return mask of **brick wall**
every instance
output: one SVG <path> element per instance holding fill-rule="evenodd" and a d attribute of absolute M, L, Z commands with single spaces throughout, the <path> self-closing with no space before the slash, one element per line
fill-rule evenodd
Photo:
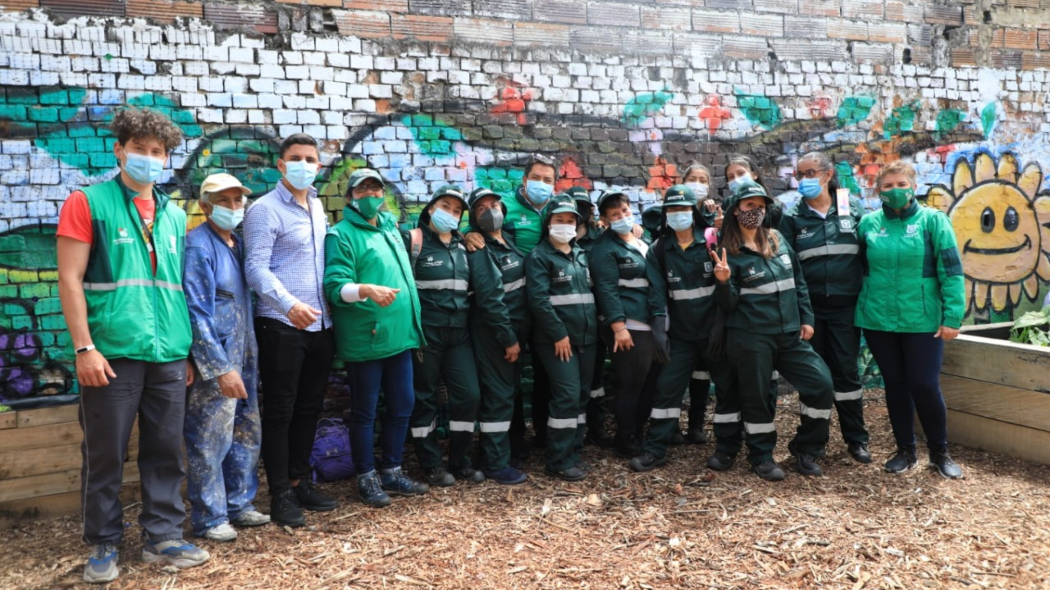
<path fill-rule="evenodd" d="M 1018 255 L 965 257 L 972 319 L 1004 319 L 1036 305 L 1050 278 L 1050 200 L 1044 194 L 1050 124 L 1050 3 L 1046 0 L 947 2 L 928 0 L 656 0 L 640 1 L 498 0 L 292 0 L 247 2 L 142 0 L 0 0 L 0 233 L 0 401 L 76 393 L 55 293 L 54 226 L 61 203 L 73 188 L 113 176 L 115 161 L 105 124 L 122 104 L 146 106 L 167 112 L 186 133 L 162 182 L 199 224 L 193 191 L 205 174 L 227 169 L 260 193 L 276 183 L 275 144 L 288 133 L 306 131 L 323 141 L 324 174 L 317 184 L 334 221 L 340 215 L 348 172 L 367 164 L 393 181 L 388 204 L 410 224 L 421 202 L 440 183 L 486 186 L 507 194 L 520 182 L 520 164 L 533 152 L 548 152 L 563 163 L 559 186 L 627 187 L 642 209 L 675 181 L 676 166 L 695 157 L 710 166 L 720 190 L 726 154 L 739 151 L 756 157 L 770 187 L 790 201 L 792 181 L 784 174 L 804 151 L 825 150 L 836 158 L 841 182 L 874 207 L 870 185 L 881 164 L 903 158 L 915 163 L 930 204 L 949 210 L 961 239 L 1008 251 L 1023 233 L 1032 245 Z M 1020 220 L 1013 231 L 1002 224 L 1009 207 Z"/>

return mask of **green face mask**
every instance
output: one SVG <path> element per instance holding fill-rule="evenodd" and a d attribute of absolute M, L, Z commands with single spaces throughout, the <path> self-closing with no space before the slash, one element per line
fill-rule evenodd
<path fill-rule="evenodd" d="M 355 199 L 351 201 L 351 206 L 361 213 L 364 218 L 369 220 L 374 218 L 377 214 L 379 209 L 384 202 L 384 197 L 364 197 L 360 199 Z"/>
<path fill-rule="evenodd" d="M 907 205 L 914 195 L 914 189 L 910 188 L 895 188 L 887 191 L 880 191 L 879 196 L 880 200 L 886 205 L 892 209 L 900 209 Z"/>

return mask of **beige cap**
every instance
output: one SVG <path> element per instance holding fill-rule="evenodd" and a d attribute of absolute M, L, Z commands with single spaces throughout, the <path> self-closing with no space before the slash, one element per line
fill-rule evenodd
<path fill-rule="evenodd" d="M 243 186 L 237 178 L 227 173 L 210 174 L 204 181 L 200 188 L 200 195 L 203 199 L 207 194 L 220 192 L 232 188 L 240 188 L 244 196 L 252 194 L 251 190 Z"/>

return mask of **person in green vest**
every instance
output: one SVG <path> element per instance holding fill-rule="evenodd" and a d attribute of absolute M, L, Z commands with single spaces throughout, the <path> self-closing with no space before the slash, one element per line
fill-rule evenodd
<path fill-rule="evenodd" d="M 474 468 L 470 459 L 480 400 L 480 389 L 468 325 L 469 295 L 472 278 L 467 252 L 458 229 L 464 212 L 468 210 L 467 202 L 461 190 L 456 185 L 446 185 L 439 188 L 419 216 L 417 228 L 402 234 L 411 256 L 416 286 L 419 295 L 425 343 L 415 359 L 414 372 L 415 406 L 411 420 L 411 436 L 426 481 L 432 486 L 445 487 L 453 485 L 457 479 L 477 483 L 484 480 L 483 472 Z M 442 379 L 447 389 L 450 436 L 448 470 L 442 463 L 442 453 L 437 443 L 438 389 Z"/>
<path fill-rule="evenodd" d="M 510 465 L 511 453 L 510 433 L 515 401 L 520 393 L 522 344 L 528 341 L 531 325 L 531 319 L 526 300 L 524 256 L 509 237 L 502 232 L 505 209 L 500 195 L 486 188 L 477 188 L 469 196 L 469 223 L 471 228 L 485 237 L 487 247 L 468 253 L 473 288 L 469 322 L 481 391 L 481 403 L 479 415 L 480 445 L 482 453 L 482 467 L 485 477 L 503 485 L 515 485 L 527 481 L 526 473 Z"/>
<path fill-rule="evenodd" d="M 83 538 L 94 547 L 82 575 L 88 583 L 109 583 L 118 577 L 118 552 L 125 530 L 120 495 L 130 436 L 137 417 L 139 424 L 139 466 L 143 507 L 139 520 L 146 541 L 140 557 L 147 563 L 162 562 L 182 569 L 208 561 L 210 553 L 183 540 L 185 508 L 180 489 L 185 475 L 182 446 L 187 387 L 192 381 L 193 371 L 187 360 L 193 336 L 183 286 L 186 217 L 184 211 L 154 185 L 162 176 L 171 151 L 182 143 L 182 131 L 163 114 L 149 109 L 125 108 L 115 114 L 110 128 L 116 140 L 112 149 L 121 171 L 113 179 L 72 192 L 62 208 L 57 231 L 59 297 L 75 355 L 76 374 L 80 385 L 80 423 L 83 431 L 82 460 Z"/>
<path fill-rule="evenodd" d="M 929 464 L 945 478 L 956 479 L 963 476 L 962 468 L 948 454 L 947 411 L 939 383 L 944 343 L 957 337 L 966 310 L 963 268 L 952 222 L 943 212 L 919 205 L 915 198 L 916 172 L 910 164 L 898 160 L 881 169 L 876 180 L 876 188 L 884 207 L 863 217 L 858 232 L 862 258 L 865 264 L 864 281 L 857 305 L 855 324 L 860 327 L 885 380 L 886 404 L 897 450 L 884 466 L 889 473 L 902 473 L 917 465 L 914 421 L 917 416 L 923 428 L 929 455 Z"/>
<path fill-rule="evenodd" d="M 343 361 L 351 384 L 351 449 L 359 497 L 365 505 L 384 508 L 392 503 L 390 495 L 415 496 L 429 491 L 429 485 L 413 480 L 402 471 L 403 453 L 414 404 L 412 353 L 424 344 L 420 305 L 410 261 L 394 216 L 383 208 L 386 183 L 377 171 L 363 167 L 349 176 L 347 201 L 342 220 L 330 228 L 325 238 L 325 267 L 322 287 L 331 310 L 335 331 L 336 358 Z M 375 457 L 375 425 L 381 388 L 385 404 L 379 443 L 381 451 L 378 472 Z"/>
<path fill-rule="evenodd" d="M 645 472 L 667 463 L 667 452 L 677 432 L 684 392 L 698 367 L 713 376 L 716 383 L 717 402 L 714 428 L 718 439 L 717 451 L 707 460 L 710 468 L 723 471 L 731 467 L 742 444 L 738 392 L 726 359 L 715 353 L 709 343 L 715 316 L 713 261 L 704 236 L 706 226 L 691 188 L 675 184 L 664 195 L 665 228 L 646 254 L 646 277 L 649 283 L 646 304 L 656 354 L 666 360 L 659 376 L 643 450 L 628 463 L 633 471 Z M 703 390 L 702 401 L 693 403 L 706 405 L 707 388 Z M 690 415 L 690 429 L 696 424 Z"/>
<path fill-rule="evenodd" d="M 859 201 L 850 197 L 848 191 L 837 186 L 833 162 L 826 154 L 811 151 L 799 160 L 796 173 L 802 198 L 786 211 L 780 222 L 780 233 L 799 259 L 807 285 L 815 317 L 814 333 L 810 343 L 827 364 L 831 372 L 834 386 L 834 403 L 839 419 L 842 436 L 853 459 L 862 464 L 871 463 L 871 456 L 867 448 L 869 437 L 863 419 L 863 388 L 858 371 L 858 357 L 860 349 L 860 329 L 854 325 L 856 304 L 862 281 L 862 261 L 859 256 L 857 229 L 863 214 Z"/>
<path fill-rule="evenodd" d="M 559 194 L 548 206 L 543 225 L 542 240 L 526 259 L 526 282 L 529 307 L 534 317 L 533 354 L 545 368 L 550 379 L 551 396 L 549 411 L 545 471 L 548 475 L 568 481 L 582 480 L 590 468 L 580 458 L 585 430 L 586 415 L 597 342 L 597 314 L 586 255 L 575 243 L 577 227 L 582 220 L 571 197 Z"/>
<path fill-rule="evenodd" d="M 775 424 L 776 392 L 768 384 L 774 368 L 798 389 L 801 423 L 788 447 L 799 472 L 810 477 L 823 475 L 817 459 L 823 456 L 828 438 L 830 414 L 833 403 L 833 387 L 829 369 L 808 343 L 813 334 L 813 315 L 805 282 L 797 257 L 780 233 L 763 225 L 767 207 L 773 203 L 763 187 L 753 182 L 744 182 L 727 201 L 719 254 L 715 255 L 716 302 L 727 314 L 726 349 L 739 384 L 743 425 L 753 473 L 770 482 L 782 480 L 785 474 L 772 457 L 777 437 Z"/>

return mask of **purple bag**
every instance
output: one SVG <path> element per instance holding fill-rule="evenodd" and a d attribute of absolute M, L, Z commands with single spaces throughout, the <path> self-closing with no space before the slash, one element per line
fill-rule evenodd
<path fill-rule="evenodd" d="M 314 473 L 314 481 L 325 482 L 331 482 L 348 478 L 355 475 L 355 471 L 352 458 L 349 432 L 342 419 L 334 418 L 326 418 L 319 421 L 314 444 L 310 459 L 310 464 Z"/>

